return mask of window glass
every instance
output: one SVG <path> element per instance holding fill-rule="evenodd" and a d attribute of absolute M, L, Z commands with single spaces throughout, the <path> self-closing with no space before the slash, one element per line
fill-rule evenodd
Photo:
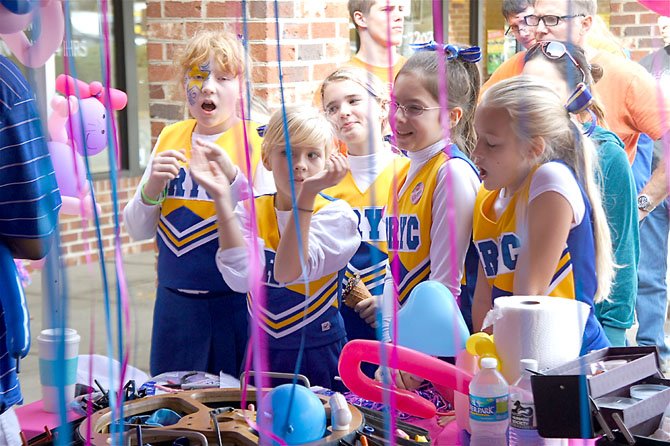
<path fill-rule="evenodd" d="M 403 40 L 400 50 L 401 54 L 410 57 L 413 51 L 409 45 L 415 43 L 424 43 L 434 40 L 433 28 L 432 1 L 428 0 L 412 0 L 408 9 L 409 13 L 405 20 Z"/>
<path fill-rule="evenodd" d="M 147 64 L 147 23 L 146 10 L 147 6 L 145 1 L 141 0 L 135 0 L 133 7 L 134 27 L 133 33 L 136 52 L 137 66 L 137 95 L 139 139 L 139 164 L 143 169 L 146 165 L 151 151 L 151 129 L 149 107 L 148 62 Z"/>
<path fill-rule="evenodd" d="M 56 76 L 66 72 L 77 79 L 89 83 L 94 81 L 103 82 L 104 76 L 102 65 L 108 63 L 100 58 L 105 56 L 104 41 L 100 31 L 102 16 L 97 0 L 69 0 L 70 24 L 70 38 L 64 40 L 64 45 L 56 52 L 55 63 Z M 105 150 L 95 155 L 89 156 L 89 162 L 91 173 L 109 172 L 108 152 Z M 109 7 L 107 13 L 110 36 L 110 58 L 111 87 L 115 87 L 116 81 L 114 74 L 114 58 L 113 11 Z M 116 125 L 118 133 L 119 120 L 118 113 L 116 113 Z M 65 64 L 64 51 L 69 60 L 67 68 Z M 118 146 L 122 146 L 120 140 Z"/>

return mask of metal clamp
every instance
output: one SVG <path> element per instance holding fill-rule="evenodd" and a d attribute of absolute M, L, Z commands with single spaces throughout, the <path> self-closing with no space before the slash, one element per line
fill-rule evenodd
<path fill-rule="evenodd" d="M 629 445 L 635 445 L 636 441 L 632 434 L 626 426 L 620 414 L 616 412 L 612 414 L 612 418 L 617 426 L 619 430 L 624 437 L 626 441 Z"/>
<path fill-rule="evenodd" d="M 615 437 L 611 429 L 605 420 L 598 406 L 592 397 L 588 396 L 591 407 L 591 414 L 595 417 L 608 440 L 610 441 L 614 441 Z"/>

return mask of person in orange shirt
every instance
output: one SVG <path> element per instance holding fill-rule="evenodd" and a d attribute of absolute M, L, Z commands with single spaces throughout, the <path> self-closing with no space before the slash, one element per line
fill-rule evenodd
<path fill-rule="evenodd" d="M 667 130 L 669 124 L 662 120 L 670 115 L 670 98 L 658 97 L 660 93 L 652 76 L 643 68 L 634 62 L 588 45 L 587 36 L 593 24 L 593 19 L 597 10 L 597 0 L 536 0 L 534 7 L 535 13 L 524 18 L 527 24 L 536 27 L 536 41 L 549 40 L 568 41 L 584 48 L 590 63 L 600 65 L 603 69 L 603 76 L 594 89 L 606 112 L 606 119 L 610 129 L 622 139 L 630 163 L 634 159 L 638 140 L 641 133 L 645 133 L 655 140 L 660 139 Z M 501 65 L 481 89 L 480 98 L 489 87 L 502 80 L 520 74 L 523 69 L 525 52 L 516 55 Z M 659 99 L 650 101 L 650 97 Z"/>
<path fill-rule="evenodd" d="M 381 80 L 391 84 L 400 69 L 405 64 L 406 58 L 399 54 L 398 49 L 401 44 L 404 30 L 404 16 L 407 2 L 403 0 L 348 0 L 348 7 L 350 15 L 357 32 L 360 44 L 357 52 L 346 65 L 363 68 L 380 78 Z M 388 74 L 390 70 L 392 77 Z"/>
<path fill-rule="evenodd" d="M 408 4 L 408 0 L 348 0 L 348 6 L 349 14 L 357 32 L 359 49 L 344 66 L 361 68 L 380 79 L 388 88 L 389 95 L 395 77 L 405 63 L 407 58 L 401 55 L 398 50 L 401 44 L 404 30 L 404 19 Z M 315 94 L 313 102 L 317 108 L 322 108 L 321 99 L 322 86 L 319 86 Z M 341 147 L 340 150 L 346 152 L 346 147 Z"/>

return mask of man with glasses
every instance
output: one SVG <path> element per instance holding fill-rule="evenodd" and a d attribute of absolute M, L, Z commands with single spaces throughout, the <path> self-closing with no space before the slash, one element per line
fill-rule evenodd
<path fill-rule="evenodd" d="M 591 47 L 586 44 L 587 35 L 592 26 L 597 7 L 597 0 L 536 0 L 533 14 L 525 17 L 525 22 L 529 25 L 535 25 L 536 37 L 538 41 L 548 40 L 567 41 L 584 48 L 589 62 L 603 67 L 603 77 L 596 84 L 594 89 L 605 109 L 609 127 L 623 140 L 630 163 L 634 160 L 638 138 L 641 133 L 646 133 L 654 140 L 658 140 L 668 130 L 662 116 L 670 116 L 670 101 L 664 100 L 650 102 L 650 98 L 656 98 L 659 93 L 653 78 L 644 69 L 634 62 Z M 523 66 L 517 59 L 523 58 L 525 54 L 518 54 L 501 65 L 482 88 L 482 92 L 501 80 L 520 74 Z M 514 72 L 508 68 L 504 68 L 506 64 L 521 68 Z"/>
<path fill-rule="evenodd" d="M 505 34 L 512 33 L 516 40 L 524 49 L 528 49 L 536 43 L 534 26 L 527 25 L 524 18 L 534 13 L 534 9 L 530 0 L 503 0 L 502 9 L 502 13 L 508 25 Z"/>

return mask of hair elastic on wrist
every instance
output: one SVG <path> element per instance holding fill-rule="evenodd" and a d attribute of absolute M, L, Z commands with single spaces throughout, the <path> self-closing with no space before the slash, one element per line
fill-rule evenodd
<path fill-rule="evenodd" d="M 163 189 L 160 194 L 158 198 L 159 199 L 153 199 L 147 196 L 145 192 L 145 190 L 146 182 L 142 184 L 141 189 L 141 197 L 143 201 L 149 204 L 154 205 L 159 205 L 165 200 L 167 192 L 167 188 Z"/>
<path fill-rule="evenodd" d="M 296 209 L 299 211 L 307 212 L 312 213 L 314 212 L 314 209 L 308 209 L 297 207 Z"/>

